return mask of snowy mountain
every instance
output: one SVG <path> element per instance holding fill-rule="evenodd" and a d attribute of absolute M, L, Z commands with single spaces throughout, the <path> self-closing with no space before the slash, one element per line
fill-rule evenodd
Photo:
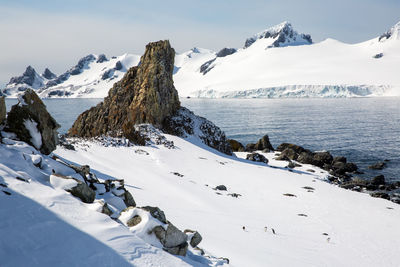
<path fill-rule="evenodd" d="M 230 55 L 223 57 L 210 56 L 210 51 L 197 56 L 195 60 L 189 60 L 184 53 L 176 57 L 185 57 L 179 60 L 179 70 L 174 77 L 175 85 L 181 96 L 214 98 L 225 97 L 242 97 L 246 98 L 269 97 L 344 97 L 367 96 L 400 95 L 400 77 L 397 73 L 397 69 L 400 63 L 399 23 L 382 36 L 368 41 L 356 44 L 347 44 L 332 39 L 328 39 L 319 43 L 311 44 L 311 37 L 297 34 L 287 22 L 256 35 L 246 41 L 245 47 Z M 204 70 L 205 65 L 201 62 L 209 62 Z M 281 43 L 277 40 L 286 40 Z"/>
<path fill-rule="evenodd" d="M 328 39 L 314 44 L 310 35 L 297 32 L 289 22 L 284 22 L 276 26 L 267 29 L 247 39 L 243 48 L 224 48 L 217 52 L 201 48 L 195 48 L 175 56 L 174 82 L 180 96 L 215 98 L 225 97 L 254 98 L 303 97 L 343 97 L 400 95 L 400 76 L 396 74 L 400 61 L 400 22 L 379 37 L 358 44 L 348 44 L 332 39 Z M 106 96 L 113 83 L 121 79 L 127 69 L 138 64 L 140 59 L 138 55 L 127 54 L 109 59 L 102 55 L 90 55 L 81 59 L 78 64 L 58 77 L 44 75 L 36 75 L 34 80 L 28 70 L 20 77 L 13 78 L 4 90 L 4 94 L 13 97 L 25 88 L 34 88 L 43 97 L 75 97 L 100 98 Z M 28 83 L 19 78 L 26 75 Z"/>
<path fill-rule="evenodd" d="M 13 96 L 19 93 L 24 91 L 29 88 L 32 89 L 37 89 L 41 88 L 46 85 L 49 79 L 53 79 L 55 75 L 47 68 L 43 74 L 39 75 L 33 67 L 28 66 L 25 71 L 21 76 L 16 77 L 12 77 L 9 82 L 3 90 L 3 93 L 6 95 Z"/>

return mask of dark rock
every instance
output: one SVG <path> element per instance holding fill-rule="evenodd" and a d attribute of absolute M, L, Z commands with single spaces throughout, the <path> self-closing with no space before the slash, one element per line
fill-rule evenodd
<path fill-rule="evenodd" d="M 336 162 L 332 165 L 332 169 L 336 174 L 343 175 L 347 172 L 352 172 L 357 171 L 358 167 L 353 163 L 346 163 L 340 162 Z"/>
<path fill-rule="evenodd" d="M 47 79 L 49 80 L 54 79 L 58 76 L 52 72 L 47 68 L 46 68 L 43 73 L 42 76 Z"/>
<path fill-rule="evenodd" d="M 212 59 L 204 63 L 200 66 L 200 73 L 204 74 L 203 75 L 207 74 L 210 70 L 212 70 L 214 66 L 210 65 L 217 59 L 215 58 L 213 59 Z"/>
<path fill-rule="evenodd" d="M 328 152 L 315 152 L 313 156 L 314 164 L 317 166 L 321 167 L 325 164 L 331 164 L 333 160 L 333 159 L 332 155 Z"/>
<path fill-rule="evenodd" d="M 220 50 L 216 55 L 218 57 L 224 57 L 235 53 L 236 51 L 237 53 L 237 49 L 233 48 L 224 48 Z"/>
<path fill-rule="evenodd" d="M 294 144 L 287 143 L 283 143 L 279 145 L 276 149 L 277 151 L 281 151 L 281 152 L 287 148 L 289 148 L 295 151 L 296 154 L 299 154 L 303 152 L 307 152 L 305 151 L 307 150 L 302 147 Z"/>
<path fill-rule="evenodd" d="M 13 106 L 7 117 L 6 128 L 5 130 L 16 134 L 19 139 L 33 146 L 38 146 L 37 149 L 44 154 L 49 154 L 55 149 L 58 142 L 58 136 L 57 129 L 60 127 L 51 115 L 47 112 L 46 107 L 42 101 L 32 89 L 27 89 L 22 97 L 23 103 L 19 103 Z M 30 121 L 37 126 L 36 127 L 41 136 L 41 140 L 37 140 L 37 137 L 32 137 L 30 131 L 26 128 L 25 123 L 26 121 Z"/>
<path fill-rule="evenodd" d="M 378 186 L 373 184 L 367 184 L 366 186 L 366 190 L 370 191 L 374 191 L 378 189 Z"/>
<path fill-rule="evenodd" d="M 121 62 L 119 61 L 117 61 L 115 66 L 114 69 L 117 70 L 122 70 L 123 66 Z"/>
<path fill-rule="evenodd" d="M 90 188 L 89 186 L 84 183 L 80 182 L 78 182 L 78 184 L 74 187 L 66 191 L 70 192 L 73 196 L 80 198 L 82 202 L 87 203 L 93 203 L 94 200 L 96 195 L 95 191 Z"/>
<path fill-rule="evenodd" d="M 299 155 L 294 149 L 290 148 L 285 148 L 287 149 L 284 149 L 281 153 L 280 157 L 285 157 L 285 156 L 291 160 L 297 160 L 299 156 Z M 303 161 L 302 163 L 304 163 Z"/>
<path fill-rule="evenodd" d="M 152 216 L 153 217 L 159 220 L 160 222 L 167 223 L 167 221 L 165 215 L 163 211 L 157 207 L 145 206 L 146 207 L 141 207 L 141 209 L 148 211 Z"/>
<path fill-rule="evenodd" d="M 247 153 L 246 159 L 251 161 L 258 162 L 268 163 L 268 159 L 262 155 L 258 153 L 252 152 L 254 153 L 248 154 Z"/>
<path fill-rule="evenodd" d="M 107 203 L 103 203 L 105 204 L 103 205 L 101 213 L 105 214 L 109 216 L 111 216 L 113 213 L 110 208 L 109 208 Z"/>
<path fill-rule="evenodd" d="M 218 127 L 210 121 L 206 119 L 196 115 L 188 109 L 181 107 L 174 116 L 168 117 L 164 120 L 162 130 L 166 133 L 183 137 L 192 136 L 199 138 L 203 143 L 219 151 L 228 155 L 232 155 L 231 145 L 228 143 L 224 132 Z"/>
<path fill-rule="evenodd" d="M 224 185 L 219 185 L 215 187 L 215 190 L 226 191 L 227 191 L 227 187 Z"/>
<path fill-rule="evenodd" d="M 303 152 L 298 156 L 297 161 L 304 164 L 311 164 L 315 165 L 315 163 L 313 155 L 311 153 Z"/>
<path fill-rule="evenodd" d="M 243 152 L 245 149 L 243 145 L 239 142 L 233 139 L 228 139 L 227 141 L 230 145 L 232 149 L 233 152 Z"/>
<path fill-rule="evenodd" d="M 377 176 L 373 178 L 372 177 L 371 184 L 376 185 L 385 185 L 385 179 L 384 175 L 379 175 Z"/>
<path fill-rule="evenodd" d="M 347 161 L 346 157 L 340 156 L 336 157 L 334 157 L 332 161 L 332 165 L 333 164 L 337 162 L 347 163 Z"/>
<path fill-rule="evenodd" d="M 90 54 L 82 58 L 78 61 L 78 64 L 69 70 L 70 75 L 76 75 L 80 74 L 83 70 L 83 69 L 87 68 L 87 66 L 88 64 L 96 59 L 94 55 Z"/>
<path fill-rule="evenodd" d="M 199 232 L 187 229 L 183 231 L 185 232 L 183 233 L 192 235 L 190 240 L 189 241 L 190 245 L 194 248 L 198 246 L 201 242 L 202 241 L 202 237 Z"/>
<path fill-rule="evenodd" d="M 378 162 L 372 165 L 368 166 L 369 169 L 380 170 L 381 170 L 386 167 L 386 163 L 384 162 Z"/>
<path fill-rule="evenodd" d="M 1 124 L 5 121 L 6 117 L 6 111 L 5 96 L 0 96 L 0 124 Z"/>
<path fill-rule="evenodd" d="M 127 207 L 136 207 L 136 203 L 135 203 L 134 199 L 131 194 L 128 190 L 125 190 L 125 192 L 123 196 L 124 196 L 124 202 Z"/>
<path fill-rule="evenodd" d="M 379 54 L 376 54 L 372 57 L 376 59 L 382 58 L 384 54 L 382 53 L 377 53 Z"/>
<path fill-rule="evenodd" d="M 142 218 L 138 215 L 136 215 L 134 216 L 127 221 L 127 225 L 128 227 L 132 227 L 138 225 L 142 220 Z"/>
<path fill-rule="evenodd" d="M 178 255 L 185 256 L 187 251 L 188 246 L 187 241 L 187 236 L 181 231 L 177 228 L 171 223 L 169 222 L 166 230 L 161 226 L 156 226 L 152 231 L 163 246 L 164 250 L 174 255 Z"/>
<path fill-rule="evenodd" d="M 390 198 L 389 194 L 388 194 L 384 192 L 374 192 L 369 194 L 372 195 L 370 196 L 377 198 L 381 198 L 385 199 L 390 200 Z"/>
<path fill-rule="evenodd" d="M 252 152 L 256 150 L 255 148 L 255 144 L 254 143 L 250 143 L 246 145 L 245 150 L 247 152 Z"/>
<path fill-rule="evenodd" d="M 287 167 L 287 168 L 291 168 L 292 169 L 296 167 L 295 163 L 291 161 L 291 163 L 290 161 Z"/>
<path fill-rule="evenodd" d="M 97 61 L 95 62 L 98 63 L 102 63 L 108 61 L 107 57 L 103 54 L 100 54 L 98 57 Z"/>
<path fill-rule="evenodd" d="M 274 149 L 270 143 L 268 135 L 264 135 L 255 145 L 255 150 L 262 150 L 267 149 L 271 151 L 274 151 Z"/>

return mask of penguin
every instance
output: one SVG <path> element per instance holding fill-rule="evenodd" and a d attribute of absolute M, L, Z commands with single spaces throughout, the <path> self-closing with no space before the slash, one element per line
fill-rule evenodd
<path fill-rule="evenodd" d="M 274 229 L 272 227 L 271 230 L 272 228 L 272 233 L 275 234 L 276 234 Z"/>

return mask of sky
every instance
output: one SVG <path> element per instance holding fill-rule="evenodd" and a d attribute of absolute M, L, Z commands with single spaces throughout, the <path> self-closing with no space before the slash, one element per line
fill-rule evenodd
<path fill-rule="evenodd" d="M 332 38 L 348 43 L 355 43 L 371 39 L 378 36 L 400 21 L 400 0 L 394 0 L 241 0 L 163 0 L 50 0 L 0 0 L 0 88 L 4 86 L 12 76 L 20 75 L 30 64 L 40 73 L 47 67 L 57 74 L 62 73 L 77 63 L 80 58 L 91 53 L 98 54 L 103 53 L 108 56 L 121 55 L 125 53 L 141 54 L 148 42 L 164 39 L 170 39 L 172 45 L 179 54 L 196 46 L 216 50 L 226 47 L 242 47 L 247 37 L 284 21 L 289 21 L 298 32 L 311 34 L 313 41 L 318 42 L 328 38 Z"/>

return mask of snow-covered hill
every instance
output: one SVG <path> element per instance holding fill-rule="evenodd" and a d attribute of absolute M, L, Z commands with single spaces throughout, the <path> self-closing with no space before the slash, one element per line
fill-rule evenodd
<path fill-rule="evenodd" d="M 103 142 L 81 140 L 74 144 L 76 150 L 68 150 L 60 146 L 53 154 L 69 162 L 80 164 L 89 164 L 93 173 L 98 177 L 110 179 L 123 178 L 125 187 L 131 192 L 136 202 L 162 208 L 169 219 L 180 229 L 189 226 L 195 227 L 203 237 L 201 245 L 205 252 L 228 258 L 231 266 L 387 266 L 399 266 L 400 231 L 398 224 L 400 217 L 400 209 L 398 205 L 383 199 L 373 198 L 366 194 L 343 189 L 326 182 L 327 173 L 314 166 L 304 164 L 291 171 L 283 168 L 288 162 L 274 160 L 274 153 L 263 153 L 269 160 L 268 164 L 251 162 L 241 159 L 247 153 L 238 151 L 238 158 L 222 154 L 193 139 L 183 139 L 175 136 L 165 135 L 168 140 L 174 143 L 174 149 L 163 145 L 141 146 L 113 146 Z M 2 266 L 93 266 L 218 266 L 227 261 L 214 258 L 206 258 L 191 252 L 185 257 L 173 256 L 156 247 L 148 244 L 149 239 L 139 234 L 142 229 L 135 227 L 127 228 L 100 211 L 102 198 L 113 203 L 104 195 L 97 195 L 94 203 L 87 204 L 72 196 L 62 188 L 69 185 L 55 183 L 51 175 L 52 171 L 78 177 L 76 173 L 51 157 L 42 155 L 34 148 L 22 142 L 14 140 L 3 132 L 3 142 L 0 146 L 0 197 L 0 253 Z M 225 185 L 228 191 L 214 190 L 218 185 Z"/>
<path fill-rule="evenodd" d="M 244 48 L 224 48 L 217 52 L 200 48 L 194 48 L 186 52 L 176 55 L 175 62 L 174 79 L 175 85 L 181 97 L 242 97 L 246 98 L 269 97 L 343 97 L 400 95 L 400 78 L 397 69 L 400 64 L 400 22 L 379 37 L 357 44 L 348 44 L 332 39 L 327 39 L 319 43 L 312 43 L 311 35 L 298 33 L 289 22 L 284 22 L 245 39 Z M 138 64 L 140 59 L 138 55 L 127 54 L 109 59 L 102 55 L 90 55 L 83 58 L 73 67 L 58 77 L 32 74 L 32 68 L 27 69 L 23 76 L 12 79 L 3 92 L 10 97 L 16 97 L 17 93 L 27 88 L 35 88 L 41 97 L 76 97 L 99 98 L 106 96 L 109 88 L 124 75 L 127 69 Z"/>

